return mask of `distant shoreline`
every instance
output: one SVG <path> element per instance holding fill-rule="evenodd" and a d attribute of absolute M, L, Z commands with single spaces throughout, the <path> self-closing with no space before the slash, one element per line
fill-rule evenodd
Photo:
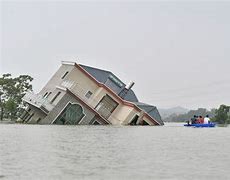
<path fill-rule="evenodd" d="M 5 120 L 0 121 L 0 124 L 15 124 L 16 123 L 14 119 L 13 121 L 7 119 L 3 119 Z"/>

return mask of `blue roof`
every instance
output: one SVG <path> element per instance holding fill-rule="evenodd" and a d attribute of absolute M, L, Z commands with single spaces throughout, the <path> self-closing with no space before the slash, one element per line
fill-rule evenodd
<path fill-rule="evenodd" d="M 112 73 L 112 72 L 83 65 L 79 65 L 98 81 L 103 84 L 104 84 L 111 89 L 117 94 L 118 94 L 125 88 L 126 84 L 125 84 L 116 76 Z M 132 89 L 130 90 L 129 90 L 123 99 L 127 101 L 133 102 L 135 104 L 141 109 L 145 111 L 147 113 L 153 118 L 159 122 L 159 124 L 163 125 L 164 124 L 158 111 L 156 107 L 154 106 L 139 102 L 135 94 Z"/>
<path fill-rule="evenodd" d="M 96 68 L 83 65 L 80 65 L 80 66 L 95 78 L 99 82 L 104 84 L 111 89 L 117 94 L 118 94 L 125 88 L 126 84 L 125 84 L 116 76 L 111 72 L 109 71 L 98 69 Z M 133 90 L 129 90 L 124 99 L 125 100 L 132 102 L 138 102 L 138 100 Z"/>
<path fill-rule="evenodd" d="M 157 108 L 156 107 L 156 106 L 149 105 L 144 103 L 139 102 L 135 102 L 135 103 L 139 108 L 143 110 L 153 118 L 161 125 L 164 125 L 164 123 L 161 118 L 160 114 Z"/>

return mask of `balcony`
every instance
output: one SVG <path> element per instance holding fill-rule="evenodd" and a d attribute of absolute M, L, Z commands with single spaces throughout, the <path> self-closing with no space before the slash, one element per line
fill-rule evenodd
<path fill-rule="evenodd" d="M 78 96 L 83 100 L 88 103 L 90 102 L 88 101 L 95 101 L 91 98 L 87 98 L 87 96 L 86 98 L 87 90 L 82 88 L 82 86 L 77 83 L 76 83 L 72 81 L 63 81 L 61 85 L 61 87 L 69 89 L 71 92 Z"/>
<path fill-rule="evenodd" d="M 43 96 L 36 94 L 32 93 L 34 92 L 29 92 L 21 99 L 24 101 L 40 109 L 46 113 L 50 112 L 53 108 L 54 106 L 45 98 L 43 98 Z"/>

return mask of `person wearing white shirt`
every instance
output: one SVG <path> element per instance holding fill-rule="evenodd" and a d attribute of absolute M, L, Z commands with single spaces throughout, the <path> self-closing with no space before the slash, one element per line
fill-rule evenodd
<path fill-rule="evenodd" d="M 204 124 L 209 124 L 210 123 L 210 119 L 208 115 L 204 118 Z"/>

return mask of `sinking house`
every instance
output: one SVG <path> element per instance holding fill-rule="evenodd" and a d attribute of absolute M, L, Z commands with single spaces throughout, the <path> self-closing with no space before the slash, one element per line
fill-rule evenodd
<path fill-rule="evenodd" d="M 22 122 L 32 124 L 53 124 L 82 125 L 87 125 L 91 124 L 98 125 L 104 125 L 108 124 L 115 125 L 163 125 L 160 115 L 156 107 L 143 103 L 139 102 L 135 94 L 132 89 L 133 83 L 126 85 L 117 77 L 111 72 L 83 65 L 77 64 L 73 62 L 62 62 L 62 65 L 41 91 L 37 94 L 30 92 L 23 97 L 23 101 L 28 105 L 28 107 L 20 118 Z"/>

